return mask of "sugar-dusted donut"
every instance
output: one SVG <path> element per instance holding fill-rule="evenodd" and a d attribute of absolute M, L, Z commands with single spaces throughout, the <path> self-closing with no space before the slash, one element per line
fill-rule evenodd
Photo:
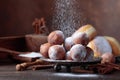
<path fill-rule="evenodd" d="M 73 48 L 70 49 L 70 53 L 71 57 L 74 61 L 84 61 L 85 58 L 87 53 L 86 49 L 83 45 L 79 44 L 77 44 L 71 47 Z"/>
<path fill-rule="evenodd" d="M 40 53 L 41 55 L 42 53 L 43 57 L 48 58 L 48 51 L 50 46 L 51 48 L 52 44 L 48 43 L 45 43 L 41 45 L 40 48 Z"/>
<path fill-rule="evenodd" d="M 73 35 L 72 34 L 73 42 L 76 44 L 81 44 L 85 46 L 88 44 L 89 40 L 89 39 L 86 33 L 84 32 L 79 32 L 77 33 Z"/>
<path fill-rule="evenodd" d="M 67 51 L 69 51 L 74 44 L 73 39 L 72 37 L 67 37 L 64 42 L 64 46 Z"/>
<path fill-rule="evenodd" d="M 85 59 L 85 61 L 90 61 L 94 59 L 94 54 L 93 50 L 89 47 L 86 47 L 87 53 Z"/>
<path fill-rule="evenodd" d="M 59 30 L 56 30 L 52 32 L 48 35 L 48 42 L 51 44 L 55 44 L 53 45 L 60 44 L 61 45 L 64 41 L 64 37 L 65 39 L 63 32 Z"/>
<path fill-rule="evenodd" d="M 66 60 L 72 60 L 70 53 L 70 51 L 67 51 L 66 54 Z"/>
<path fill-rule="evenodd" d="M 102 58 L 101 63 L 106 63 L 107 62 L 114 63 L 115 62 L 115 58 L 113 54 L 109 53 L 105 53 L 100 57 Z"/>
<path fill-rule="evenodd" d="M 63 46 L 61 45 L 54 45 L 50 47 L 48 53 L 50 59 L 57 60 L 61 60 L 65 59 L 66 52 Z"/>

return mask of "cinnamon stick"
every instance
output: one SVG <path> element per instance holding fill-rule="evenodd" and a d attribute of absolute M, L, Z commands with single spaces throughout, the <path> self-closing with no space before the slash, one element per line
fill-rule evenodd
<path fill-rule="evenodd" d="M 32 70 L 37 70 L 44 69 L 53 68 L 55 66 L 51 64 L 47 65 L 36 65 L 32 66 Z"/>
<path fill-rule="evenodd" d="M 39 59 L 35 60 L 37 61 L 31 62 L 27 62 L 19 64 L 16 65 L 16 69 L 17 71 L 21 71 L 25 70 L 29 67 L 35 65 L 46 65 L 50 63 L 46 62 L 45 62 Z"/>
<path fill-rule="evenodd" d="M 112 63 L 106 63 L 102 64 L 98 64 L 89 66 L 89 69 L 94 71 L 95 72 L 102 74 L 107 74 L 112 72 L 116 70 L 120 70 L 120 65 L 119 65 Z"/>

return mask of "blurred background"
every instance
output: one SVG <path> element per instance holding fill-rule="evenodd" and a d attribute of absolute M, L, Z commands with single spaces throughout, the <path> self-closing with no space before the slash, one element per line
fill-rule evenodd
<path fill-rule="evenodd" d="M 44 17 L 46 21 L 46 26 L 48 27 L 49 31 L 52 31 L 56 29 L 60 29 L 68 36 L 70 35 L 77 29 L 81 26 L 85 24 L 92 24 L 97 30 L 99 35 L 103 35 L 112 36 L 119 40 L 120 43 L 119 33 L 120 35 L 120 0 L 0 0 L 0 37 L 7 36 L 17 36 L 21 35 L 30 34 L 34 33 L 32 25 L 32 21 L 33 22 L 35 18 L 39 18 Z"/>

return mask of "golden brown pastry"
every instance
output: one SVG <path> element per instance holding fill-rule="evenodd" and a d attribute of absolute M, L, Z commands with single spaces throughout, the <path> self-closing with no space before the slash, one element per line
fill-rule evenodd
<path fill-rule="evenodd" d="M 48 53 L 50 59 L 57 60 L 61 60 L 65 59 L 66 52 L 65 51 L 64 47 L 61 45 L 54 45 L 50 47 Z"/>
<path fill-rule="evenodd" d="M 91 40 L 97 35 L 97 31 L 96 30 L 92 25 L 88 24 L 86 25 L 85 25 L 79 28 L 73 35 L 79 32 L 84 32 L 88 35 L 89 39 L 90 40 Z"/>
<path fill-rule="evenodd" d="M 108 53 L 112 53 L 112 49 L 111 46 L 107 40 L 102 36 L 98 36 L 96 37 L 91 41 L 89 42 L 87 46 L 91 48 L 94 52 L 94 57 L 99 57 L 103 55 L 101 54 Z"/>
<path fill-rule="evenodd" d="M 50 46 L 51 48 L 52 44 L 48 43 L 44 43 L 46 44 L 42 44 L 40 47 L 40 54 L 44 55 L 43 56 L 43 57 L 48 58 L 48 51 Z"/>
<path fill-rule="evenodd" d="M 119 56 L 120 54 L 120 45 L 118 41 L 114 38 L 113 37 L 105 36 L 105 37 L 108 41 L 110 44 L 112 48 L 112 52 L 114 56 Z"/>
<path fill-rule="evenodd" d="M 48 35 L 48 41 L 49 43 L 54 45 L 59 44 L 61 45 L 64 41 L 64 36 L 63 32 L 59 30 L 56 30 L 52 32 Z"/>
<path fill-rule="evenodd" d="M 72 47 L 70 50 L 70 55 L 72 59 L 72 60 L 77 61 L 84 61 L 85 58 L 87 53 L 86 49 L 83 45 L 79 44 L 77 44 L 73 46 Z"/>

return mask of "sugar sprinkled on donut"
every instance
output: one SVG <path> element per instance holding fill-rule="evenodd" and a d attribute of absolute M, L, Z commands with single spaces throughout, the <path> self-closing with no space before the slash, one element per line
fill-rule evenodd
<path fill-rule="evenodd" d="M 45 43 L 41 45 L 40 48 L 40 54 L 44 55 L 43 56 L 43 57 L 48 58 L 48 51 L 50 46 L 53 46 L 49 43 Z"/>
<path fill-rule="evenodd" d="M 90 61 L 94 59 L 94 53 L 92 49 L 88 47 L 86 47 L 87 53 L 85 60 L 86 61 Z"/>
<path fill-rule="evenodd" d="M 72 60 L 70 53 L 70 51 L 67 51 L 66 54 L 66 60 Z"/>
<path fill-rule="evenodd" d="M 72 37 L 68 37 L 65 39 L 64 46 L 67 51 L 71 49 L 70 48 L 74 45 L 73 38 Z"/>
<path fill-rule="evenodd" d="M 75 61 L 83 61 L 86 56 L 87 51 L 86 50 L 84 46 L 80 44 L 78 44 L 74 45 L 70 50 L 70 52 L 71 58 Z"/>
<path fill-rule="evenodd" d="M 88 44 L 89 40 L 89 39 L 86 33 L 82 32 L 79 32 L 77 33 L 73 35 L 72 34 L 73 42 L 76 44 L 81 44 L 86 46 Z"/>
<path fill-rule="evenodd" d="M 58 44 L 62 44 L 64 41 L 64 37 L 65 39 L 63 32 L 59 30 L 56 30 L 52 32 L 48 35 L 48 42 L 55 45 Z"/>
<path fill-rule="evenodd" d="M 109 53 L 105 53 L 100 57 L 102 58 L 101 63 L 106 63 L 107 62 L 114 63 L 115 62 L 115 58 L 113 54 Z"/>
<path fill-rule="evenodd" d="M 49 56 L 50 59 L 57 60 L 61 60 L 65 58 L 65 53 L 66 55 L 64 47 L 61 45 L 54 45 L 50 47 L 48 52 Z"/>

